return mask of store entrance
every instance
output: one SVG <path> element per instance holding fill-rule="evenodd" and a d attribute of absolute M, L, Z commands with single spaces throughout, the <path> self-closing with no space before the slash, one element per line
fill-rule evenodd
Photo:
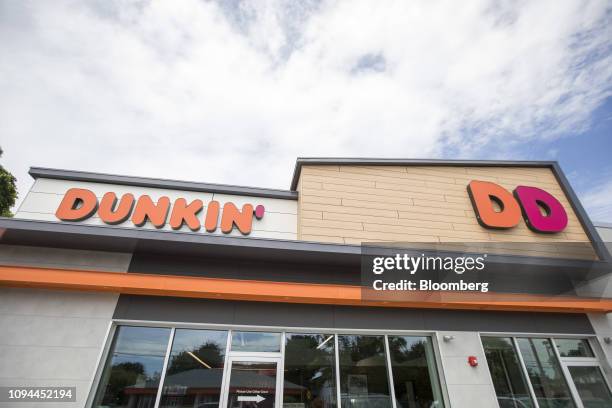
<path fill-rule="evenodd" d="M 608 385 L 604 374 L 598 362 L 570 361 L 563 361 L 564 370 L 571 380 L 570 385 L 575 399 L 580 401 L 581 407 L 588 408 L 612 407 L 612 394 Z"/>
<path fill-rule="evenodd" d="M 280 406 L 279 400 L 280 378 L 279 368 L 280 364 L 280 358 L 276 357 L 253 357 L 242 356 L 238 357 L 230 357 L 227 373 L 228 377 L 225 387 L 223 407 L 232 408 L 274 408 Z"/>

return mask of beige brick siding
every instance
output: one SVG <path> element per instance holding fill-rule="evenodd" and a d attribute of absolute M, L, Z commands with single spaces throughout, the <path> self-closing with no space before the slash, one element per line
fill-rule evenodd
<path fill-rule="evenodd" d="M 551 249 L 545 249 L 538 245 L 536 251 L 567 253 L 568 249 L 555 246 L 556 242 L 589 242 L 588 238 L 550 168 L 491 167 L 387 166 L 319 165 L 303 165 L 298 186 L 300 196 L 298 208 L 298 238 L 304 240 L 353 244 L 371 241 L 436 242 L 510 242 L 549 243 Z M 516 228 L 508 230 L 490 230 L 478 225 L 467 191 L 467 184 L 474 179 L 494 182 L 511 191 L 518 185 L 527 185 L 543 188 L 557 198 L 564 206 L 568 214 L 569 222 L 565 231 L 551 235 L 532 232 L 522 220 Z M 592 256 L 592 250 L 589 244 L 587 251 L 583 248 L 576 249 L 577 257 L 583 257 L 585 252 Z"/>

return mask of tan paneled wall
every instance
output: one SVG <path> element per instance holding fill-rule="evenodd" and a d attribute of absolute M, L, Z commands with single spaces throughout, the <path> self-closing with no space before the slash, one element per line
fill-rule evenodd
<path fill-rule="evenodd" d="M 589 242 L 588 237 L 550 168 L 492 167 L 385 166 L 322 165 L 303 165 L 298 189 L 300 193 L 298 213 L 298 237 L 303 240 L 355 244 L 378 241 L 421 242 L 508 242 L 549 243 L 559 252 L 567 252 L 567 248 L 560 249 L 556 242 Z M 523 221 L 515 228 L 508 230 L 492 230 L 481 227 L 478 223 L 467 192 L 467 184 L 474 179 L 494 182 L 511 191 L 518 185 L 528 185 L 542 188 L 558 198 L 568 212 L 569 222 L 565 232 L 551 235 L 532 232 Z M 592 256 L 590 245 L 587 252 Z"/>

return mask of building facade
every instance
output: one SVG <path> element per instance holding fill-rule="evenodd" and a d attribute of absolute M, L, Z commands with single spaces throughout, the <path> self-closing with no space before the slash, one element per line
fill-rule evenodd
<path fill-rule="evenodd" d="M 578 407 L 612 407 L 612 281 L 605 272 L 610 256 L 606 243 L 612 241 L 612 225 L 593 226 L 556 162 L 431 161 L 362 159 L 298 159 L 289 191 L 34 168 L 29 171 L 34 181 L 13 219 L 0 218 L 0 386 L 4 390 L 38 387 L 74 387 L 71 401 L 41 401 L 32 396 L 16 406 L 101 407 L 409 407 Z M 364 242 L 382 247 L 399 243 L 426 247 L 432 244 L 478 244 L 493 252 L 499 269 L 518 276 L 572 269 L 581 282 L 570 295 L 545 297 L 528 289 L 505 296 L 472 294 L 450 298 L 403 296 L 400 301 L 364 298 L 362 275 Z M 0 406 L 15 406 L 17 401 L 4 398 Z"/>

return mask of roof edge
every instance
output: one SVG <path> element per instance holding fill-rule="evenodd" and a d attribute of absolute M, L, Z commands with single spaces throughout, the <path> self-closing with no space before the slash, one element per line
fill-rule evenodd
<path fill-rule="evenodd" d="M 34 179 L 43 178 L 74 181 L 82 181 L 146 187 L 183 190 L 187 191 L 208 192 L 222 194 L 227 194 L 293 200 L 298 200 L 298 192 L 287 190 L 242 186 L 174 180 L 170 179 L 151 178 L 79 171 L 38 167 L 30 167 L 29 173 Z"/>
<path fill-rule="evenodd" d="M 465 166 L 488 167 L 514 167 L 518 166 L 527 167 L 553 167 L 558 164 L 556 161 L 523 161 L 501 160 L 483 160 L 439 159 L 417 159 L 395 158 L 365 158 L 331 157 L 315 158 L 305 157 L 298 157 L 295 165 L 290 188 L 291 191 L 296 191 L 300 176 L 302 165 L 358 165 L 381 166 L 397 165 L 410 166 Z"/>
<path fill-rule="evenodd" d="M 180 231 L 172 231 L 149 229 L 140 229 L 103 225 L 90 225 L 14 218 L 0 217 L 0 244 L 9 244 L 74 248 L 79 249 L 89 238 L 94 240 L 96 250 L 123 252 L 132 252 L 144 241 L 160 243 L 166 249 L 175 244 L 182 248 L 189 245 L 205 246 L 218 249 L 225 248 L 230 250 L 231 256 L 236 257 L 247 252 L 251 255 L 258 252 L 264 257 L 279 255 L 290 261 L 308 261 L 316 263 L 343 263 L 350 259 L 359 265 L 362 260 L 362 256 L 376 254 L 394 256 L 399 248 L 378 243 L 373 246 L 367 245 L 343 244 L 309 241 L 209 234 Z M 576 266 L 583 267 L 601 263 L 601 261 L 500 254 L 490 253 L 487 262 L 539 266 Z M 20 233 L 20 238 L 5 240 L 13 232 Z M 428 250 L 411 249 L 418 252 Z M 370 248 L 365 254 L 364 247 Z M 203 251 L 197 251 L 202 256 Z M 447 254 L 452 251 L 442 251 Z"/>

